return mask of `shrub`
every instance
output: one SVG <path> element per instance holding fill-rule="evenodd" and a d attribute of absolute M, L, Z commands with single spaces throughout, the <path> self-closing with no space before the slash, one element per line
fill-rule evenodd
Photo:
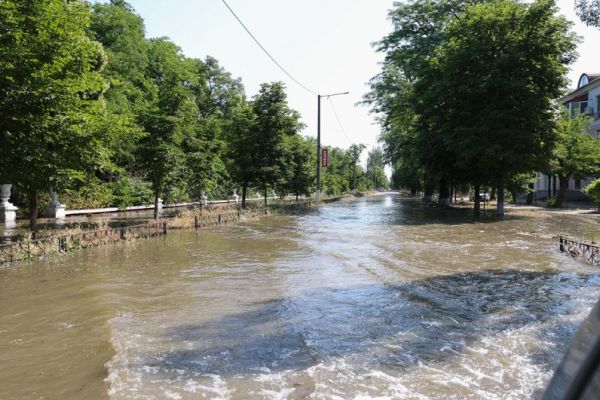
<path fill-rule="evenodd" d="M 600 212 L 600 179 L 596 179 L 587 186 L 584 190 L 584 191 L 591 200 L 598 206 Z"/>

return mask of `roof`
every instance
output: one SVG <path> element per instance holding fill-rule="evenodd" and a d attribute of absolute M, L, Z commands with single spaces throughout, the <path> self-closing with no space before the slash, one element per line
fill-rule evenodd
<path fill-rule="evenodd" d="M 582 95 L 586 95 L 588 91 L 592 89 L 600 86 L 600 73 L 583 73 L 580 77 L 578 81 L 578 88 L 559 99 L 559 102 L 562 104 L 574 101 L 577 97 L 581 97 Z M 581 85 L 583 77 L 587 78 L 587 83 Z"/>

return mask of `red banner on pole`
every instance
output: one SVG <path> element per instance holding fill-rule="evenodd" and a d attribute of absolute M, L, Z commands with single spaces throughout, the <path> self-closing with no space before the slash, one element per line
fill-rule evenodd
<path fill-rule="evenodd" d="M 322 160 L 322 167 L 326 168 L 327 167 L 328 167 L 329 160 L 328 155 L 328 149 L 322 149 L 321 162 Z"/>

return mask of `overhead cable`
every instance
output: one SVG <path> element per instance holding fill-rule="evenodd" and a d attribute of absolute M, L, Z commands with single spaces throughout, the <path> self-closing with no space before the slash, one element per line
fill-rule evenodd
<path fill-rule="evenodd" d="M 354 143 L 350 140 L 341 122 L 340 118 L 334 105 L 333 102 L 330 97 L 327 97 L 328 100 L 334 114 L 335 118 L 342 133 L 350 145 Z"/>
<path fill-rule="evenodd" d="M 293 81 L 301 87 L 312 94 L 317 95 L 317 93 L 306 86 L 293 76 L 274 58 L 258 40 L 243 22 L 225 0 L 221 0 L 235 18 L 249 35 L 254 41 L 271 60 L 277 67 Z"/>

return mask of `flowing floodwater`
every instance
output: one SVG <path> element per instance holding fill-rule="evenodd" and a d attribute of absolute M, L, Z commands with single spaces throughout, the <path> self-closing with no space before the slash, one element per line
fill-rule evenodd
<path fill-rule="evenodd" d="M 540 394 L 583 318 L 600 295 L 600 270 L 559 254 L 555 242 L 529 233 L 551 235 L 559 231 L 580 236 L 600 231 L 599 220 L 587 216 L 510 217 L 501 222 L 486 218 L 474 224 L 469 212 L 424 209 L 418 202 L 388 195 L 324 205 L 319 212 L 298 216 L 265 218 L 260 222 L 206 231 L 171 232 L 164 238 L 83 251 L 66 256 L 0 270 L 0 399 L 190 399 L 213 398 L 252 399 L 358 399 L 381 398 L 420 399 L 528 399 Z"/>

